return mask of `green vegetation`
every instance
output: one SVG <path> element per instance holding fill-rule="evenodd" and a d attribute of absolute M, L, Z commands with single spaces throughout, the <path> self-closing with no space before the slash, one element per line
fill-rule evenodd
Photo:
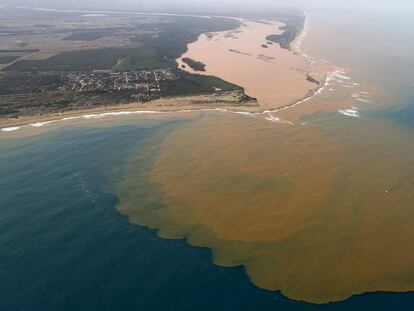
<path fill-rule="evenodd" d="M 5 72 L 0 74 L 0 95 L 15 94 L 20 94 L 35 93 L 44 92 L 48 91 L 53 90 L 62 85 L 64 81 L 61 76 L 51 73 L 35 74 L 37 73 L 8 72 Z"/>
<path fill-rule="evenodd" d="M 145 46 L 140 47 L 136 48 L 119 62 L 115 69 L 121 71 L 130 71 L 147 69 L 150 70 L 163 68 L 167 68 L 171 67 L 169 62 L 162 58 L 161 58 L 150 49 L 145 48 Z"/>
<path fill-rule="evenodd" d="M 187 51 L 187 44 L 196 41 L 201 34 L 204 33 L 230 30 L 238 27 L 241 24 L 236 20 L 221 18 L 208 18 L 186 17 L 174 17 L 169 23 L 147 24 L 141 24 L 139 30 L 146 31 L 155 32 L 158 34 L 146 34 L 140 35 L 132 39 L 133 42 L 137 42 L 150 49 L 161 59 L 169 63 L 169 65 L 175 68 L 176 66 L 175 59 L 176 59 Z"/>
<path fill-rule="evenodd" d="M 315 84 L 320 85 L 320 81 L 319 81 L 308 74 L 306 80 L 310 82 Z"/>
<path fill-rule="evenodd" d="M 161 84 L 162 96 L 178 96 L 192 94 L 199 94 L 210 93 L 215 91 L 219 89 L 223 91 L 227 91 L 241 89 L 239 86 L 232 84 L 214 76 L 196 75 L 189 74 L 184 72 L 180 72 L 177 76 L 177 79 L 172 81 L 163 81 Z"/>
<path fill-rule="evenodd" d="M 82 31 L 78 31 L 73 33 L 69 36 L 63 39 L 63 40 L 70 41 L 93 41 L 110 35 L 113 34 L 113 31 L 104 29 L 105 30 L 98 30 Z"/>
<path fill-rule="evenodd" d="M 161 68 L 176 68 L 175 59 L 182 55 L 187 50 L 187 44 L 196 40 L 201 33 L 208 32 L 221 31 L 233 29 L 239 25 L 238 21 L 222 18 L 173 17 L 168 23 L 152 23 L 135 25 L 133 29 L 148 32 L 141 35 L 131 38 L 131 46 L 124 48 L 106 48 L 67 52 L 56 55 L 44 60 L 20 60 L 6 69 L 10 71 L 77 71 L 100 70 L 114 69 L 124 71 Z M 93 40 L 98 36 L 107 35 L 114 32 L 113 27 L 106 30 L 77 32 L 66 38 L 66 40 L 75 40 L 80 38 Z"/>
<path fill-rule="evenodd" d="M 197 61 L 194 60 L 190 58 L 185 57 L 187 58 L 183 58 L 182 61 L 192 68 L 193 70 L 198 71 L 205 71 L 205 69 L 206 65 L 204 63 Z"/>
<path fill-rule="evenodd" d="M 78 51 L 67 52 L 56 55 L 44 60 L 21 60 L 10 66 L 5 70 L 10 71 L 31 71 L 35 70 L 40 71 L 80 71 L 112 69 L 117 64 L 119 59 L 125 57 L 134 52 L 135 49 L 113 48 L 104 48 L 102 49 L 98 49 Z"/>
<path fill-rule="evenodd" d="M 117 27 L 112 24 L 105 28 L 80 28 L 62 40 L 91 41 L 107 36 L 111 37 L 119 33 L 130 42 L 119 47 L 108 38 L 108 47 L 96 48 L 94 44 L 88 49 L 63 52 L 45 59 L 21 59 L 0 71 L 0 116 L 13 117 L 103 106 L 138 101 L 143 102 L 161 97 L 209 94 L 220 91 L 241 90 L 241 88 L 216 77 L 192 74 L 187 73 L 179 69 L 175 60 L 186 52 L 188 44 L 197 40 L 200 34 L 234 29 L 240 25 L 239 21 L 223 18 L 171 17 L 164 17 L 149 23 L 131 23 Z M 15 56 L 17 52 L 37 52 L 38 50 L 20 49 L 18 50 L 0 50 L 0 57 Z M 205 64 L 189 59 L 188 64 L 201 71 L 204 70 Z M 138 21 L 142 21 L 141 17 L 134 17 Z M 71 80 L 74 87 L 68 86 Z M 102 69 L 106 72 L 94 72 Z M 4 58 L 8 63 L 11 58 Z M 50 45 L 54 42 L 51 38 Z M 45 29 L 46 35 L 49 30 Z"/>
<path fill-rule="evenodd" d="M 275 35 L 270 35 L 265 38 L 268 41 L 274 42 L 279 44 L 281 48 L 291 50 L 291 46 L 290 45 L 300 33 L 304 26 L 305 21 L 305 17 L 301 16 L 291 16 L 287 18 L 279 18 L 287 24 L 279 29 L 285 31 L 281 34 Z"/>

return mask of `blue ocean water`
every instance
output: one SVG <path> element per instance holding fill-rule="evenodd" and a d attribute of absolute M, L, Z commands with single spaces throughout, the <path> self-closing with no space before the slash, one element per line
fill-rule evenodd
<path fill-rule="evenodd" d="M 116 209 L 117 198 L 111 190 L 112 179 L 117 177 L 116 172 L 131 149 L 140 148 L 140 142 L 154 134 L 179 126 L 181 121 L 172 121 L 148 126 L 119 126 L 100 128 L 68 128 L 34 137 L 0 142 L 0 310 L 277 310 L 412 310 L 414 306 L 414 294 L 377 293 L 360 295 L 344 302 L 320 306 L 290 301 L 279 294 L 260 290 L 249 281 L 242 268 L 224 268 L 213 266 L 209 249 L 191 247 L 185 241 L 163 240 L 158 238 L 155 231 L 130 224 Z"/>

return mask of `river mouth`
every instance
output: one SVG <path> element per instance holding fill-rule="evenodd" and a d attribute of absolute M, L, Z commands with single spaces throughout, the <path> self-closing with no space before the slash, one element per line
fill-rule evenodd
<path fill-rule="evenodd" d="M 262 109 L 275 109 L 286 106 L 302 99 L 318 88 L 317 83 L 306 80 L 309 72 L 309 63 L 307 59 L 300 55 L 286 49 L 282 49 L 279 44 L 265 40 L 268 35 L 283 33 L 280 29 L 284 24 L 276 21 L 260 21 L 242 20 L 242 25 L 238 28 L 230 31 L 202 34 L 197 41 L 188 45 L 188 51 L 181 57 L 177 61 L 179 67 L 191 73 L 205 74 L 219 77 L 244 88 L 247 95 L 257 99 Z M 188 64 L 189 59 L 199 63 L 203 71 L 192 69 Z"/>

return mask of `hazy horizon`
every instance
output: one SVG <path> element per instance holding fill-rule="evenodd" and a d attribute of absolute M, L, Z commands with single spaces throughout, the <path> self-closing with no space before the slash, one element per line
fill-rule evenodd
<path fill-rule="evenodd" d="M 270 0 L 260 0 L 256 1 L 248 0 L 212 0 L 207 3 L 202 0 L 175 0 L 171 1 L 165 0 L 146 0 L 142 1 L 130 0 L 120 0 L 115 3 L 110 0 L 94 0 L 86 2 L 79 0 L 75 0 L 63 3 L 50 0 L 2 0 L 0 4 L 5 5 L 11 5 L 35 7 L 40 7 L 72 9 L 92 9 L 97 10 L 102 9 L 108 9 L 125 10 L 129 9 L 138 10 L 160 10 L 164 11 L 171 10 L 185 10 L 189 11 L 204 10 L 213 10 L 242 11 L 246 10 L 263 11 L 284 7 L 293 7 L 308 10 L 334 10 L 353 11 L 368 10 L 392 12 L 398 11 L 410 14 L 410 9 L 414 9 L 414 2 L 407 0 L 398 0 L 394 1 L 386 0 L 381 0 L 377 1 L 373 0 L 350 0 L 346 1 L 342 0 L 336 0 L 332 1 L 324 0 L 316 0 L 312 1 L 302 0 L 278 0 L 274 1 Z"/>

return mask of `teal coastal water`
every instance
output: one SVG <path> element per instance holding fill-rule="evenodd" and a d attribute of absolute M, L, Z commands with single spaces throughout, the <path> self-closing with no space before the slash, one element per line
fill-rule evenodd
<path fill-rule="evenodd" d="M 414 306 L 414 294 L 393 294 L 379 293 L 360 295 L 342 303 L 320 306 L 290 301 L 279 294 L 260 290 L 251 284 L 241 268 L 222 268 L 213 266 L 209 249 L 191 247 L 183 240 L 160 240 L 154 231 L 133 225 L 115 209 L 117 198 L 112 189 L 126 156 L 133 149 L 146 148 L 147 138 L 156 135 L 161 135 L 182 125 L 184 121 L 163 122 L 105 128 L 69 128 L 29 138 L 0 142 L 0 310 L 7 310 L 358 310 L 411 310 Z M 150 165 L 150 159 L 143 154 L 141 165 Z"/>

